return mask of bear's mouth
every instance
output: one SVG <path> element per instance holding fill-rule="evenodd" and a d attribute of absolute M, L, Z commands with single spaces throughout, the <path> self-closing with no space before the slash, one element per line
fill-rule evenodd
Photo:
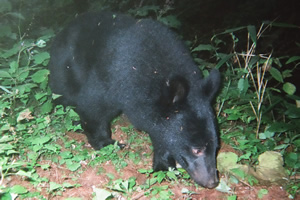
<path fill-rule="evenodd" d="M 210 167 L 206 165 L 208 163 L 205 163 L 203 155 L 202 155 L 188 163 L 188 159 L 182 156 L 179 156 L 178 160 L 176 160 L 176 168 L 184 168 L 190 176 L 192 180 L 199 185 L 206 188 L 215 188 L 219 183 L 219 182 L 217 170 L 215 167 L 215 172 L 212 168 L 214 167 Z"/>
<path fill-rule="evenodd" d="M 178 161 L 176 159 L 176 168 L 184 168 L 184 169 L 188 168 L 189 165 L 188 162 L 185 157 L 181 156 L 180 157 Z"/>

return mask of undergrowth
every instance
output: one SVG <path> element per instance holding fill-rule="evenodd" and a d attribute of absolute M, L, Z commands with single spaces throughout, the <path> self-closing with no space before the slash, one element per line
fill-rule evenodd
<path fill-rule="evenodd" d="M 150 158 L 152 154 L 136 151 L 130 151 L 144 145 L 145 136 L 141 137 L 135 132 L 132 126 L 122 127 L 122 132 L 128 135 L 129 150 L 120 151 L 117 145 L 111 145 L 99 151 L 87 150 L 82 143 L 65 138 L 65 132 L 81 130 L 80 126 L 75 123 L 79 118 L 72 108 L 64 108 L 60 106 L 54 106 L 53 101 L 56 97 L 48 87 L 48 75 L 49 47 L 50 41 L 55 34 L 51 28 L 47 28 L 38 34 L 31 38 L 20 30 L 21 24 L 25 19 L 20 12 L 15 12 L 12 8 L 12 4 L 5 0 L 3 6 L 0 10 L 2 21 L 0 32 L 0 130 L 0 199 L 31 198 L 47 199 L 41 194 L 39 186 L 47 185 L 47 191 L 53 196 L 59 196 L 65 190 L 81 185 L 67 183 L 61 184 L 53 182 L 37 174 L 37 169 L 50 170 L 52 162 L 58 165 L 64 165 L 69 170 L 75 173 L 82 169 L 82 163 L 86 162 L 90 166 L 96 166 L 111 160 L 118 170 L 127 166 L 129 160 L 136 164 L 143 162 L 143 158 Z M 271 26 L 294 28 L 290 25 L 265 22 L 260 27 L 248 26 L 226 30 L 212 37 L 211 44 L 201 44 L 191 49 L 196 61 L 206 76 L 212 66 L 217 68 L 223 73 L 223 88 L 217 100 L 218 118 L 221 130 L 221 140 L 240 152 L 237 162 L 253 166 L 258 165 L 258 156 L 267 151 L 277 151 L 283 156 L 285 167 L 288 171 L 290 179 L 285 189 L 294 197 L 300 188 L 299 178 L 300 156 L 299 152 L 300 144 L 300 120 L 299 96 L 295 96 L 296 86 L 284 80 L 292 75 L 300 60 L 300 55 L 283 55 L 279 57 L 274 57 L 272 52 L 259 52 L 258 44 L 264 34 Z M 94 188 L 94 197 L 115 197 L 121 194 L 127 198 L 131 198 L 134 191 L 143 191 L 142 195 L 154 199 L 172 199 L 173 194 L 168 185 L 160 183 L 176 183 L 180 180 L 186 186 L 191 185 L 188 174 L 180 168 L 176 170 L 171 169 L 167 172 L 154 172 L 148 169 L 139 169 L 140 173 L 148 177 L 146 183 L 138 186 L 135 176 L 125 180 L 112 177 L 106 188 Z M 162 8 L 158 6 L 146 6 L 132 9 L 128 12 L 139 17 L 144 17 L 154 12 L 157 19 L 174 28 L 179 28 L 180 24 L 174 15 L 167 15 L 172 8 L 168 5 Z M 22 185 L 8 185 L 14 177 L 20 177 L 29 182 L 37 190 L 30 190 Z M 182 193 L 188 200 L 194 192 L 184 188 Z M 211 56 L 208 62 L 200 56 L 202 52 Z M 247 43 L 243 46 L 240 41 L 246 38 Z M 223 47 L 230 48 L 229 52 L 222 51 Z M 227 197 L 235 200 L 235 195 Z"/>
<path fill-rule="evenodd" d="M 218 117 L 221 128 L 221 135 L 222 141 L 230 145 L 240 152 L 239 162 L 254 166 L 258 164 L 258 156 L 267 151 L 275 151 L 280 152 L 284 159 L 284 165 L 288 171 L 290 178 L 288 189 L 294 196 L 299 189 L 299 180 L 297 176 L 300 164 L 299 159 L 300 138 L 299 129 L 300 108 L 299 107 L 300 97 L 295 95 L 296 90 L 296 86 L 284 80 L 291 77 L 297 67 L 300 63 L 300 55 L 293 56 L 285 55 L 278 57 L 273 57 L 272 52 L 261 52 L 257 47 L 265 32 L 269 31 L 271 27 L 290 28 L 297 28 L 293 25 L 271 22 L 265 22 L 257 29 L 251 25 L 227 30 L 212 37 L 210 45 L 200 45 L 192 50 L 195 52 L 210 51 L 211 55 L 216 58 L 217 62 L 215 67 L 220 69 L 224 75 L 224 86 L 218 98 Z M 218 51 L 223 46 L 230 47 L 231 43 L 231 49 L 229 53 L 225 53 Z M 240 45 L 240 35 L 247 35 L 247 42 Z M 203 60 L 198 59 L 198 63 L 203 63 Z M 204 63 L 207 65 L 214 65 L 211 63 Z M 237 49 L 243 49 L 239 52 Z M 300 48 L 300 44 L 296 45 Z"/>

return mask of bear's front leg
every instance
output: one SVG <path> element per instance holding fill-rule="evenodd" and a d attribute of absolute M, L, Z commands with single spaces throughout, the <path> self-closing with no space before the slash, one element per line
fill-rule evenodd
<path fill-rule="evenodd" d="M 167 150 L 156 150 L 154 147 L 154 152 L 153 167 L 154 171 L 168 171 L 169 167 L 174 168 L 176 167 L 176 163 L 174 159 L 171 155 Z"/>

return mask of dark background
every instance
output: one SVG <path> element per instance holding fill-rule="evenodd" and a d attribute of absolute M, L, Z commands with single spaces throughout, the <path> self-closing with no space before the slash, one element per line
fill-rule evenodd
<path fill-rule="evenodd" d="M 213 35 L 224 31 L 224 30 L 241 26 L 254 25 L 258 29 L 264 21 L 274 21 L 279 23 L 295 25 L 299 28 L 292 28 L 272 27 L 265 33 L 257 45 L 257 53 L 261 53 L 268 54 L 272 52 L 273 57 L 282 57 L 286 56 L 286 60 L 284 58 L 280 60 L 283 63 L 282 70 L 295 68 L 295 63 L 288 65 L 283 64 L 290 56 L 300 56 L 300 0 L 291 0 L 287 1 L 281 0 L 242 0 L 185 0 L 116 0 L 50 0 L 42 1 L 36 0 L 24 1 L 13 1 L 15 5 L 14 8 L 23 14 L 26 22 L 21 24 L 21 30 L 27 32 L 29 36 L 40 33 L 44 27 L 52 27 L 56 33 L 77 15 L 85 12 L 105 10 L 110 10 L 118 12 L 127 13 L 131 9 L 137 9 L 144 6 L 153 5 L 163 8 L 169 5 L 172 9 L 168 10 L 167 14 L 175 15 L 182 25 L 175 31 L 182 35 L 184 40 L 193 41 L 193 45 L 204 44 L 209 44 Z M 300 82 L 300 71 L 297 65 L 291 77 L 284 80 L 293 83 L 298 88 L 297 93 L 299 95 Z M 246 52 L 247 32 L 241 32 L 239 36 L 239 45 L 237 49 Z M 222 52 L 230 53 L 232 50 L 229 45 L 224 45 Z M 145 17 L 150 17 L 155 18 L 158 13 L 151 12 Z M 226 42 L 226 37 L 222 39 Z M 230 37 L 227 41 L 230 42 Z"/>

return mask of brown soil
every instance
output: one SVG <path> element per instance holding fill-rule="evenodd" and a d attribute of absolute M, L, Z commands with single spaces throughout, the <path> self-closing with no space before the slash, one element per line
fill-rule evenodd
<path fill-rule="evenodd" d="M 50 168 L 46 170 L 39 168 L 36 169 L 39 176 L 49 179 L 48 183 L 44 183 L 35 187 L 25 179 L 19 176 L 12 176 L 5 180 L 5 185 L 10 186 L 18 184 L 25 186 L 30 191 L 37 191 L 37 188 L 40 188 L 40 193 L 47 199 L 51 199 L 55 200 L 73 197 L 84 199 L 93 199 L 93 187 L 109 190 L 107 186 L 110 180 L 106 174 L 113 174 L 115 178 L 114 180 L 119 179 L 126 180 L 131 177 L 136 177 L 136 181 L 137 185 L 143 185 L 147 179 L 147 176 L 138 172 L 138 169 L 151 169 L 152 160 L 150 159 L 143 159 L 139 164 L 135 164 L 131 161 L 126 159 L 128 166 L 118 171 L 115 168 L 111 161 L 106 162 L 100 166 L 92 167 L 83 161 L 79 170 L 72 172 L 63 165 L 59 165 L 49 160 L 44 160 L 39 164 L 49 164 Z M 229 198 L 227 196 L 236 195 L 238 200 L 253 200 L 258 199 L 258 192 L 262 189 L 268 189 L 268 194 L 264 195 L 262 200 L 266 200 L 281 199 L 279 200 L 289 199 L 287 193 L 282 186 L 251 186 L 246 183 L 231 184 L 232 194 L 228 194 L 220 192 L 215 189 L 204 189 L 194 185 L 192 181 L 188 184 L 186 180 L 180 180 L 176 183 L 175 181 L 169 182 L 165 181 L 160 185 L 168 185 L 173 194 L 172 199 L 176 199 L 211 200 L 225 200 Z M 69 188 L 65 189 L 59 193 L 49 194 L 49 183 L 51 182 L 62 184 L 67 182 L 71 184 L 80 184 L 80 187 Z M 150 198 L 144 195 L 145 191 L 141 190 L 137 190 L 129 194 L 121 195 L 115 199 L 128 199 L 145 200 Z M 127 135 L 121 131 L 119 122 L 119 124 L 112 126 L 115 130 L 113 138 L 125 143 L 127 140 Z M 88 144 L 84 134 L 72 133 L 67 133 L 67 138 L 76 140 L 79 142 L 86 142 L 86 146 L 90 151 L 94 151 Z M 221 151 L 234 151 L 229 145 L 222 144 Z M 146 143 L 143 147 L 145 152 L 151 153 L 150 145 Z M 194 193 L 190 195 L 181 193 L 183 188 L 186 188 Z M 127 147 L 121 151 L 135 150 Z M 227 176 L 221 175 L 221 178 L 226 180 Z M 128 124 L 121 122 L 121 126 Z M 62 141 L 57 141 L 58 143 L 62 143 Z M 99 170 L 101 167 L 101 173 Z"/>

